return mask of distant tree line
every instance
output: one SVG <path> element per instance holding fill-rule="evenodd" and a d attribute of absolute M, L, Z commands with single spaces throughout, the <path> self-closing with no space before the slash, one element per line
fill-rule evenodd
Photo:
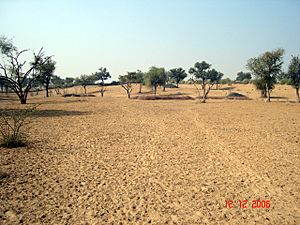
<path fill-rule="evenodd" d="M 194 84 L 198 92 L 202 102 L 206 102 L 207 97 L 210 91 L 214 87 L 218 89 L 219 84 L 245 83 L 243 84 L 253 83 L 260 92 L 269 102 L 271 98 L 271 93 L 277 83 L 292 85 L 295 89 L 298 102 L 300 102 L 299 92 L 300 82 L 300 63 L 299 56 L 292 56 L 287 72 L 282 71 L 283 57 L 284 53 L 284 49 L 276 49 L 272 51 L 268 51 L 256 57 L 249 59 L 246 68 L 251 72 L 238 72 L 235 81 L 228 78 L 223 78 L 224 74 L 210 67 L 212 65 L 204 61 L 195 63 L 188 72 L 192 77 L 188 80 L 184 80 L 188 75 L 186 71 L 180 67 L 171 69 L 168 71 L 162 67 L 151 67 L 146 73 L 139 70 L 133 72 L 129 72 L 125 75 L 120 75 L 118 81 L 111 82 L 110 85 L 121 85 L 126 92 L 129 99 L 135 84 L 138 85 L 139 89 L 138 93 L 141 93 L 143 85 L 150 87 L 155 95 L 157 94 L 157 88 L 161 87 L 163 91 L 168 87 L 179 88 L 180 83 Z M 43 49 L 42 47 L 37 54 L 33 53 L 33 60 L 30 62 L 22 61 L 20 56 L 27 52 L 27 49 L 19 51 L 13 44 L 11 40 L 1 35 L 0 40 L 0 49 L 3 59 L 0 65 L 0 88 L 2 92 L 12 91 L 18 96 L 21 104 L 26 104 L 28 95 L 31 90 L 36 90 L 45 89 L 45 95 L 49 98 L 49 89 L 54 88 L 57 94 L 61 94 L 61 90 L 77 85 L 82 86 L 86 95 L 88 85 L 100 85 L 99 93 L 103 97 L 106 90 L 104 87 L 110 84 L 104 82 L 112 77 L 105 67 L 100 67 L 96 72 L 89 75 L 81 75 L 76 78 L 68 77 L 62 78 L 54 74 L 56 63 L 51 56 L 45 56 Z"/>

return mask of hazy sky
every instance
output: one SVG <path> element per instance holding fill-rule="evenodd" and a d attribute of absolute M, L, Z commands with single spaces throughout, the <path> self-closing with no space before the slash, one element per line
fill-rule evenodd
<path fill-rule="evenodd" d="M 167 68 L 182 67 L 187 70 L 196 62 L 204 60 L 212 64 L 214 68 L 224 73 L 226 77 L 235 78 L 238 71 L 245 70 L 245 65 L 248 59 L 256 56 L 266 51 L 281 47 L 285 49 L 285 68 L 291 55 L 300 54 L 300 0 L 153 0 L 73 0 L 0 0 L 0 34 L 13 39 L 14 43 L 21 49 L 28 48 L 37 51 L 43 46 L 47 55 L 53 55 L 57 65 L 56 74 L 65 77 L 69 76 L 73 77 L 94 72 L 101 66 L 107 67 L 114 79 L 128 71 L 142 70 L 147 71 L 150 66 L 161 66 Z"/>

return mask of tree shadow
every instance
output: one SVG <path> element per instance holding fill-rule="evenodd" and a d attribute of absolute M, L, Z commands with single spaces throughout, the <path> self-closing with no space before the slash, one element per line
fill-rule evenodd
<path fill-rule="evenodd" d="M 218 90 L 232 90 L 236 88 L 237 87 L 225 87 L 217 89 Z"/>
<path fill-rule="evenodd" d="M 271 99 L 283 99 L 287 100 L 288 98 L 287 97 L 277 96 L 270 96 Z"/>
<path fill-rule="evenodd" d="M 13 102 L 18 101 L 20 100 L 16 97 L 9 94 L 7 95 L 3 93 L 1 93 L 0 96 L 0 101 L 15 101 Z"/>
<path fill-rule="evenodd" d="M 52 117 L 71 116 L 79 116 L 86 115 L 90 114 L 90 112 L 78 111 L 73 111 L 75 110 L 70 111 L 66 110 L 61 110 L 43 109 L 36 109 L 34 110 L 27 115 L 30 117 Z M 9 108 L 11 109 L 4 108 L 6 109 L 1 109 L 1 113 L 2 115 L 6 115 L 8 116 L 12 114 L 23 114 L 21 113 L 26 111 L 23 109 L 17 109 Z"/>

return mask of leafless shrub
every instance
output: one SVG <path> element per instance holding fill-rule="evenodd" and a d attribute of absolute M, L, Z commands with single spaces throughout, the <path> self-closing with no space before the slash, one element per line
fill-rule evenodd
<path fill-rule="evenodd" d="M 24 109 L 4 109 L 0 110 L 0 135 L 1 137 L 0 144 L 2 147 L 11 148 L 21 147 L 26 146 L 26 132 L 25 128 L 28 128 L 28 125 L 32 123 L 32 120 L 29 119 L 29 116 L 34 112 L 37 107 L 37 105 Z"/>

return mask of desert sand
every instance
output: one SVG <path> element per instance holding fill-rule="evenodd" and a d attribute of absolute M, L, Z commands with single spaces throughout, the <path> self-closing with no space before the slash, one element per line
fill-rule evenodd
<path fill-rule="evenodd" d="M 125 91 L 120 87 L 108 87 L 103 98 L 97 92 L 97 87 L 89 87 L 88 91 L 97 97 L 77 97 L 65 98 L 55 95 L 46 99 L 43 92 L 36 96 L 29 96 L 28 104 L 41 103 L 36 114 L 31 117 L 32 123 L 27 130 L 29 143 L 27 147 L 12 149 L 0 148 L 0 224 L 273 224 L 300 224 L 300 104 L 295 103 L 295 92 L 290 86 L 277 86 L 271 95 L 275 96 L 270 104 L 264 102 L 252 85 L 236 85 L 234 91 L 247 95 L 252 100 L 209 99 L 204 105 L 195 100 L 150 100 L 127 99 Z M 14 97 L 1 94 L 0 108 L 20 108 L 19 102 Z M 184 95 L 196 96 L 195 88 L 191 85 L 181 85 L 179 89 L 166 89 L 165 95 L 179 92 Z M 270 208 L 252 208 L 252 200 L 270 200 Z M 213 90 L 209 96 L 225 96 L 229 91 Z M 246 208 L 240 208 L 238 200 L 248 200 Z M 225 200 L 234 200 L 232 209 L 226 207 Z M 137 95 L 138 86 L 134 88 L 133 96 Z M 76 91 L 81 92 L 79 86 Z"/>

